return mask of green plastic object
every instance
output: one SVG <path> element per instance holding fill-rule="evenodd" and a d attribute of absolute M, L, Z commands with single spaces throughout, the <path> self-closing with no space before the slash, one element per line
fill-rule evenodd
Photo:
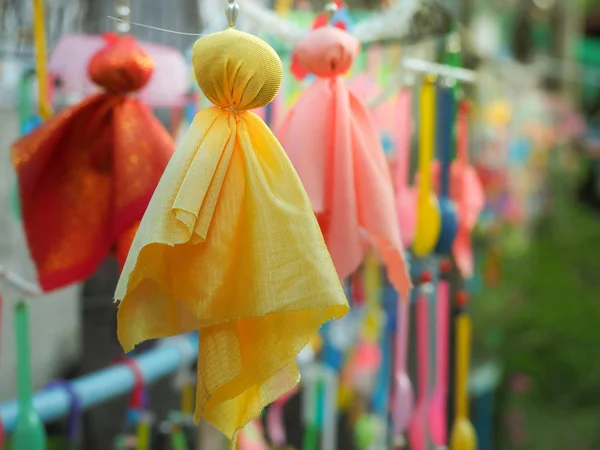
<path fill-rule="evenodd" d="M 13 190 L 12 189 L 11 200 L 11 205 L 13 212 L 14 215 L 17 220 L 21 220 L 21 213 L 20 198 L 19 193 L 18 186 L 16 183 L 15 186 Z"/>
<path fill-rule="evenodd" d="M 170 440 L 171 446 L 173 450 L 188 450 L 189 447 L 184 433 L 182 429 L 177 427 L 171 431 L 170 436 Z"/>
<path fill-rule="evenodd" d="M 305 427 L 302 450 L 317 450 L 318 437 L 319 433 L 317 426 L 318 425 L 314 424 L 306 424 Z"/>
<path fill-rule="evenodd" d="M 443 58 L 443 63 L 456 68 L 463 68 L 463 61 L 460 46 L 460 41 L 453 27 L 453 33 L 451 33 L 450 39 L 458 39 L 458 48 L 446 48 Z M 453 116 L 450 120 L 453 122 L 452 133 L 453 137 L 452 141 L 453 143 L 451 153 L 451 159 L 453 160 L 457 158 L 456 139 L 456 114 L 457 108 L 455 108 L 453 112 Z M 455 100 L 458 101 L 461 96 L 459 85 L 455 82 L 451 87 Z"/>
<path fill-rule="evenodd" d="M 309 411 L 310 417 L 306 417 L 304 433 L 302 444 L 302 450 L 318 450 L 318 446 L 320 431 L 320 425 L 322 422 L 322 407 L 324 394 L 323 392 L 324 386 L 322 381 L 316 373 L 316 377 L 309 381 L 308 382 L 307 391 L 310 398 L 310 405 L 306 407 Z"/>
<path fill-rule="evenodd" d="M 19 413 L 16 426 L 12 438 L 12 450 L 46 450 L 46 444 L 47 440 L 44 426 L 34 408 L 32 398 L 32 386 L 30 360 L 29 327 L 28 307 L 25 301 L 21 300 L 16 304 L 15 311 L 15 321 L 17 352 L 17 368 Z"/>
<path fill-rule="evenodd" d="M 31 92 L 32 88 L 31 84 L 32 76 L 26 72 L 21 78 L 19 83 L 18 90 L 18 103 L 17 107 L 21 129 L 27 120 L 31 117 L 32 113 L 32 107 Z"/>
<path fill-rule="evenodd" d="M 357 447 L 361 450 L 366 450 L 370 448 L 376 438 L 376 425 L 374 416 L 370 414 L 365 414 L 358 419 L 355 426 L 354 433 L 355 443 Z"/>

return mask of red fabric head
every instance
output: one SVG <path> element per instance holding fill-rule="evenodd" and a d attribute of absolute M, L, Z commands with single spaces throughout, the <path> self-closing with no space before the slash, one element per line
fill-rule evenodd
<path fill-rule="evenodd" d="M 151 77 L 155 67 L 154 62 L 137 44 L 133 38 L 129 36 L 121 37 L 114 34 L 105 34 L 106 46 L 97 52 L 90 60 L 88 66 L 88 74 L 94 82 L 109 92 L 121 93 L 132 92 L 140 89 L 145 86 Z"/>

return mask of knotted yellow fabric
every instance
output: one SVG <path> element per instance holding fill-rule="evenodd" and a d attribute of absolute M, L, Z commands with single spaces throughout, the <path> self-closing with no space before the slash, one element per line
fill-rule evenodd
<path fill-rule="evenodd" d="M 261 411 L 263 407 L 294 387 L 299 380 L 295 357 L 312 338 L 323 323 L 346 314 L 348 305 L 307 196 L 295 171 L 279 143 L 259 117 L 246 109 L 263 107 L 272 100 L 280 87 L 282 72 L 281 62 L 272 48 L 256 37 L 231 29 L 201 38 L 194 46 L 193 62 L 198 83 L 205 95 L 216 105 L 198 113 L 170 162 L 153 196 L 133 243 L 114 296 L 121 301 L 118 313 L 118 338 L 126 352 L 142 341 L 197 330 L 200 336 L 195 419 L 205 418 L 230 438 Z"/>

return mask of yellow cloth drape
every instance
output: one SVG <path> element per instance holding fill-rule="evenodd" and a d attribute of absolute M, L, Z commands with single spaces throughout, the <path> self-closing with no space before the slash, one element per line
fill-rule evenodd
<path fill-rule="evenodd" d="M 198 113 L 171 160 L 154 194 L 134 239 L 114 296 L 121 301 L 118 313 L 118 338 L 126 352 L 141 341 L 199 330 L 199 348 L 195 419 L 205 418 L 235 442 L 235 435 L 268 404 L 294 387 L 299 380 L 295 357 L 325 321 L 344 315 L 348 309 L 347 301 L 305 191 L 285 152 L 264 122 L 253 113 L 245 110 L 263 106 L 273 99 L 281 83 L 282 71 L 280 60 L 272 48 L 254 36 L 231 29 L 201 38 L 194 46 L 193 63 L 198 83 L 206 97 L 217 105 Z"/>
<path fill-rule="evenodd" d="M 196 421 L 202 415 L 230 438 L 265 406 L 292 388 L 300 380 L 294 357 L 311 339 L 324 322 L 347 313 L 347 302 L 305 192 L 288 158 L 266 125 L 252 112 L 236 113 L 212 107 L 198 114 L 167 168 L 139 228 L 116 291 L 116 299 L 122 299 L 118 314 L 118 337 L 126 352 L 143 340 L 199 330 L 200 338 L 196 408 Z"/>

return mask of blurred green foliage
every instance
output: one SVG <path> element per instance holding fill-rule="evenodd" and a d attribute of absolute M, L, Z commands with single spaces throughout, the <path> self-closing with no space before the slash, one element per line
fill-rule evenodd
<path fill-rule="evenodd" d="M 524 374 L 531 379 L 531 387 L 526 393 L 518 393 L 506 388 L 503 400 L 505 420 L 514 410 L 521 411 L 525 420 L 526 440 L 519 445 L 511 445 L 514 427 L 503 420 L 501 425 L 502 449 L 520 448 L 538 450 L 596 450 L 600 448 L 600 215 L 576 200 L 576 177 L 552 174 L 550 181 L 552 199 L 545 216 L 540 219 L 529 248 L 523 255 L 504 257 L 502 282 L 497 286 L 485 288 L 472 302 L 475 338 L 474 354 L 481 359 L 496 355 L 502 360 L 508 379 L 515 374 Z"/>

